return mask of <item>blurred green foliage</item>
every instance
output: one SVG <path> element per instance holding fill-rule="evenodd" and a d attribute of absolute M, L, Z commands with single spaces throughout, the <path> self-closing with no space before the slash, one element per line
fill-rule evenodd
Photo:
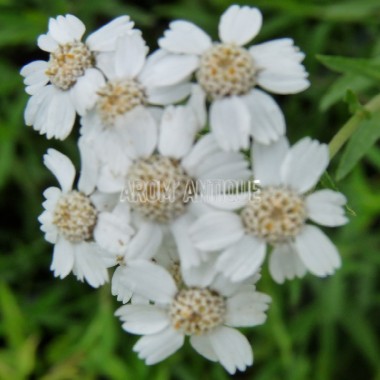
<path fill-rule="evenodd" d="M 226 0 L 129 0 L 80 0 L 0 0 L 0 200 L 1 210 L 0 253 L 0 380 L 32 379 L 51 380 L 93 379 L 140 380 L 150 379 L 165 380 L 225 379 L 230 378 L 219 365 L 208 362 L 187 347 L 160 364 L 148 368 L 130 349 L 137 338 L 124 333 L 113 314 L 118 304 L 111 296 L 109 286 L 96 291 L 78 282 L 71 276 L 62 281 L 54 278 L 49 270 L 52 247 L 44 241 L 37 220 L 41 207 L 43 189 L 55 182 L 42 164 L 42 155 L 48 147 L 55 147 L 79 162 L 74 136 L 64 142 L 48 141 L 23 125 L 23 112 L 27 99 L 19 72 L 21 66 L 35 59 L 45 59 L 46 55 L 36 48 L 37 35 L 46 32 L 48 17 L 71 12 L 83 20 L 90 31 L 118 15 L 129 14 L 140 28 L 152 49 L 157 47 L 156 41 L 172 18 L 185 18 L 195 22 L 216 38 L 218 17 L 232 1 Z M 259 288 L 274 297 L 266 325 L 247 331 L 255 353 L 255 365 L 245 373 L 234 375 L 238 379 L 273 380 L 302 380 L 357 379 L 380 380 L 380 233 L 380 147 L 376 142 L 380 134 L 380 116 L 366 118 L 348 145 L 338 169 L 338 178 L 343 180 L 336 182 L 336 171 L 341 153 L 332 161 L 328 183 L 346 194 L 351 208 L 349 224 L 338 231 L 327 231 L 342 253 L 343 267 L 332 278 L 320 279 L 310 276 L 278 286 L 270 278 L 265 269 Z M 264 27 L 255 42 L 286 36 L 293 38 L 306 54 L 305 64 L 309 72 L 312 85 L 306 92 L 297 95 L 277 98 L 286 115 L 290 140 L 294 141 L 306 135 L 328 142 L 351 115 L 380 91 L 380 4 L 378 0 L 248 0 L 238 3 L 258 6 L 264 14 Z M 334 73 L 325 68 L 322 63 L 339 74 Z"/>

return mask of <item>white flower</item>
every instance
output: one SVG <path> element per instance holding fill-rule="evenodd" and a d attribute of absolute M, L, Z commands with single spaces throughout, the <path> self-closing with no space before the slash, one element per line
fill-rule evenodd
<path fill-rule="evenodd" d="M 117 253 L 119 246 L 125 247 L 129 240 L 132 231 L 128 223 L 128 214 L 123 215 L 118 229 L 105 229 L 103 220 L 111 214 L 109 210 L 114 202 L 109 196 L 95 193 L 90 197 L 81 191 L 73 190 L 73 183 L 75 175 L 75 168 L 69 159 L 64 155 L 53 149 L 49 149 L 44 158 L 44 163 L 56 177 L 62 189 L 51 187 L 45 190 L 44 195 L 46 199 L 43 205 L 45 210 L 40 216 L 41 228 L 45 235 L 45 239 L 54 245 L 54 251 L 51 269 L 56 277 L 64 278 L 72 271 L 80 281 L 86 280 L 92 287 L 97 287 L 105 283 L 108 279 L 107 267 L 114 264 L 104 250 Z"/>
<path fill-rule="evenodd" d="M 25 124 L 32 126 L 42 134 L 46 134 L 47 138 L 65 139 L 71 131 L 75 120 L 76 111 L 81 116 L 94 105 L 97 97 L 96 92 L 105 82 L 103 75 L 99 69 L 97 62 L 100 53 L 112 51 L 115 47 L 117 38 L 131 30 L 133 24 L 126 15 L 119 17 L 88 36 L 85 42 L 80 42 L 85 31 L 85 26 L 79 19 L 72 15 L 68 15 L 50 19 L 48 33 L 40 36 L 38 40 L 38 46 L 43 50 L 51 54 L 48 62 L 40 60 L 28 64 L 22 68 L 21 75 L 25 77 L 26 91 L 31 97 L 25 110 Z"/>
<path fill-rule="evenodd" d="M 285 138 L 281 138 L 274 144 L 267 146 L 254 143 L 252 151 L 254 178 L 260 182 L 260 191 L 251 197 L 247 196 L 245 204 L 232 203 L 227 197 L 216 197 L 211 203 L 218 211 L 205 213 L 190 227 L 190 236 L 196 248 L 205 251 L 222 250 L 217 262 L 217 268 L 233 281 L 240 281 L 249 276 L 259 268 L 264 260 L 267 244 L 274 246 L 269 265 L 270 273 L 277 282 L 282 283 L 286 279 L 303 276 L 307 270 L 317 276 L 322 277 L 332 274 L 342 263 L 336 248 L 322 231 L 314 225 L 306 224 L 307 219 L 324 226 L 338 226 L 346 223 L 343 206 L 347 202 L 343 194 L 327 189 L 308 193 L 316 184 L 328 165 L 329 157 L 327 146 L 309 138 L 304 138 L 291 148 Z"/>
<path fill-rule="evenodd" d="M 87 171 L 93 173 L 89 182 L 103 192 L 123 192 L 123 196 L 131 208 L 135 216 L 140 218 L 138 229 L 145 239 L 153 239 L 162 240 L 162 234 L 169 229 L 177 243 L 182 266 L 187 267 L 198 265 L 202 257 L 190 244 L 187 234 L 187 228 L 194 219 L 195 213 L 192 200 L 196 197 L 196 183 L 202 181 L 229 180 L 246 180 L 250 175 L 247 162 L 241 154 L 225 152 L 219 148 L 212 135 L 203 136 L 194 146 L 194 140 L 200 125 L 191 106 L 170 106 L 164 111 L 159 129 L 155 123 L 146 122 L 146 118 L 140 113 L 142 119 L 127 126 L 125 134 L 128 143 L 124 146 L 131 158 L 125 160 L 123 172 L 119 173 L 110 169 L 109 165 L 100 165 L 95 152 L 80 142 L 84 166 L 93 168 Z M 151 248 L 157 249 L 159 244 Z M 91 187 L 86 191 L 92 191 Z"/>
<path fill-rule="evenodd" d="M 149 365 L 159 362 L 171 355 L 183 345 L 186 336 L 190 336 L 190 343 L 197 352 L 211 361 L 219 362 L 232 375 L 238 370 L 243 371 L 253 363 L 253 355 L 251 347 L 246 337 L 234 328 L 260 325 L 265 322 L 266 318 L 265 312 L 271 297 L 256 291 L 255 286 L 251 284 L 232 284 L 220 275 L 215 278 L 214 262 L 211 260 L 203 265 L 200 272 L 193 271 L 191 276 L 185 276 L 184 286 L 178 287 L 173 279 L 165 269 L 155 264 L 147 262 L 128 268 L 128 278 L 135 288 L 135 293 L 151 300 L 155 304 L 135 304 L 125 305 L 118 309 L 116 313 L 123 322 L 122 328 L 130 333 L 144 335 L 135 345 L 133 349 Z"/>
<path fill-rule="evenodd" d="M 159 41 L 162 58 L 156 65 L 156 75 L 151 76 L 152 85 L 171 85 L 183 80 L 194 72 L 198 83 L 211 101 L 210 114 L 210 124 L 211 130 L 221 147 L 226 150 L 236 150 L 248 148 L 249 136 L 264 144 L 268 144 L 277 140 L 285 131 L 285 124 L 282 112 L 273 99 L 263 91 L 256 89 L 256 84 L 268 91 L 278 94 L 288 94 L 300 92 L 309 86 L 305 69 L 301 63 L 304 56 L 288 37 L 252 46 L 247 49 L 243 47 L 257 35 L 262 26 L 262 15 L 258 9 L 245 6 L 231 5 L 222 16 L 219 25 L 219 35 L 221 42 L 213 43 L 210 37 L 202 30 L 190 22 L 181 20 L 172 22 L 169 29 Z"/>
<path fill-rule="evenodd" d="M 119 38 L 117 42 L 115 52 L 104 54 L 98 62 L 108 81 L 97 92 L 97 99 L 94 109 L 81 119 L 81 133 L 90 144 L 100 157 L 105 157 L 109 164 L 109 170 L 119 172 L 125 167 L 128 156 L 128 141 L 125 135 L 130 124 L 149 123 L 154 125 L 157 108 L 151 108 L 155 104 L 165 105 L 175 103 L 189 95 L 192 86 L 187 82 L 161 88 L 152 87 L 146 79 L 150 72 L 155 69 L 155 55 L 146 58 L 148 49 L 140 33 L 135 32 Z"/>

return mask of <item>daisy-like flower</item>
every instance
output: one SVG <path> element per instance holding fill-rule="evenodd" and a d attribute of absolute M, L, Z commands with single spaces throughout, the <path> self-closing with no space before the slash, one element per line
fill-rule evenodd
<path fill-rule="evenodd" d="M 108 81 L 97 92 L 97 99 L 94 109 L 81 119 L 81 132 L 91 144 L 100 157 L 104 157 L 110 164 L 110 170 L 119 171 L 125 167 L 125 160 L 129 156 L 126 147 L 128 143 L 125 133 L 129 125 L 134 123 L 155 124 L 154 113 L 158 111 L 150 106 L 157 104 L 164 105 L 175 103 L 189 95 L 192 86 L 187 82 L 161 88 L 153 88 L 146 79 L 151 71 L 155 69 L 155 63 L 156 59 L 154 55 L 147 59 L 148 48 L 140 34 L 136 32 L 120 37 L 117 42 L 115 52 L 104 54 L 98 62 Z"/>
<path fill-rule="evenodd" d="M 49 149 L 44 158 L 44 163 L 56 177 L 62 189 L 51 187 L 45 190 L 44 195 L 46 199 L 43 204 L 45 211 L 40 215 L 41 229 L 45 234 L 45 239 L 54 245 L 53 259 L 51 269 L 56 277 L 64 278 L 72 271 L 80 281 L 86 280 L 92 287 L 97 287 L 105 283 L 108 279 L 107 267 L 113 264 L 104 249 L 108 249 L 112 252 L 120 248 L 114 245 L 126 246 L 133 231 L 128 224 L 128 213 L 119 218 L 120 224 L 116 230 L 106 229 L 102 220 L 107 217 L 113 207 L 114 200 L 108 196 L 104 196 L 95 192 L 91 197 L 82 192 L 80 186 L 78 190 L 72 189 L 75 175 L 75 169 L 71 161 L 64 155 L 53 149 Z M 115 210 L 120 216 L 120 211 L 116 206 Z"/>
<path fill-rule="evenodd" d="M 25 110 L 25 123 L 49 138 L 65 139 L 71 131 L 75 120 L 76 111 L 79 115 L 84 115 L 86 111 L 93 106 L 97 98 L 96 92 L 105 82 L 104 77 L 98 67 L 97 61 L 101 53 L 112 51 L 115 47 L 117 38 L 131 30 L 134 24 L 130 21 L 128 16 L 119 17 L 88 36 L 85 42 L 81 42 L 85 29 L 84 23 L 71 14 L 50 19 L 48 33 L 38 37 L 38 46 L 43 50 L 51 54 L 48 61 L 38 60 L 24 66 L 21 71 L 21 75 L 25 77 L 26 92 L 31 95 Z"/>
<path fill-rule="evenodd" d="M 275 143 L 268 146 L 257 143 L 253 144 L 252 151 L 254 178 L 260 182 L 260 192 L 251 197 L 247 196 L 245 201 L 240 204 L 229 202 L 227 197 L 215 197 L 211 203 L 219 210 L 203 214 L 190 228 L 190 236 L 196 248 L 205 251 L 222 250 L 216 264 L 217 268 L 233 281 L 240 281 L 254 273 L 264 260 L 267 245 L 274 246 L 269 263 L 270 273 L 277 282 L 281 283 L 296 276 L 302 277 L 307 270 L 317 276 L 322 277 L 332 274 L 342 263 L 337 249 L 323 232 L 315 226 L 306 223 L 307 219 L 324 226 L 340 226 L 347 222 L 343 207 L 347 199 L 340 193 L 327 189 L 310 192 L 328 165 L 329 159 L 328 146 L 306 137 L 290 148 L 286 138 L 281 138 Z"/>
<path fill-rule="evenodd" d="M 210 113 L 210 124 L 211 130 L 220 146 L 226 150 L 248 149 L 249 136 L 266 145 L 277 140 L 285 131 L 285 124 L 282 112 L 271 96 L 256 88 L 257 85 L 275 94 L 292 94 L 306 89 L 309 85 L 306 71 L 301 63 L 305 55 L 293 44 L 293 39 L 286 38 L 275 40 L 246 48 L 242 47 L 249 42 L 259 33 L 262 23 L 262 15 L 258 9 L 245 6 L 231 5 L 222 16 L 219 25 L 219 35 L 221 42 L 213 42 L 205 32 L 190 22 L 180 20 L 173 22 L 158 43 L 163 51 L 161 60 L 157 63 L 156 72 L 160 74 L 151 77 L 152 83 L 156 85 L 167 85 L 180 81 L 194 73 L 198 83 L 211 102 Z"/>
<path fill-rule="evenodd" d="M 248 163 L 241 154 L 222 151 L 211 134 L 204 136 L 194 145 L 195 136 L 200 126 L 191 107 L 187 106 L 167 107 L 163 114 L 159 128 L 154 124 L 141 122 L 128 125 L 128 136 L 130 143 L 125 146 L 131 157 L 127 163 L 122 174 L 113 173 L 108 166 L 98 166 L 98 162 L 91 155 L 91 149 L 86 149 L 82 156 L 88 161 L 84 166 L 96 165 L 89 171 L 94 173 L 92 184 L 97 186 L 100 191 L 117 192 L 123 191 L 122 196 L 131 209 L 134 219 L 138 222 L 137 233 L 142 239 L 160 242 L 164 233 L 169 230 L 173 235 L 177 245 L 181 262 L 184 267 L 197 266 L 201 261 L 201 256 L 190 243 L 187 233 L 187 229 L 197 212 L 194 200 L 198 194 L 197 185 L 203 181 L 222 181 L 247 180 L 251 174 L 248 168 Z M 152 249 L 157 249 L 157 243 Z M 208 190 L 205 186 L 204 193 Z"/>
<path fill-rule="evenodd" d="M 155 264 L 146 262 L 144 265 L 128 268 L 128 278 L 135 287 L 135 293 L 140 295 L 154 303 L 147 304 L 135 304 L 125 305 L 118 309 L 116 313 L 123 323 L 122 327 L 125 331 L 135 334 L 144 335 L 135 345 L 133 349 L 149 365 L 159 362 L 176 352 L 184 343 L 185 337 L 189 336 L 190 344 L 199 354 L 212 361 L 219 362 L 230 374 L 234 374 L 236 370 L 243 371 L 253 363 L 253 355 L 251 345 L 245 336 L 233 327 L 249 327 L 259 325 L 265 322 L 270 296 L 257 292 L 255 286 L 251 284 L 233 284 L 220 275 L 215 277 L 214 262 L 210 260 L 202 265 L 199 272 L 193 270 L 191 275 L 185 275 L 183 285 L 179 288 L 172 276 L 163 268 Z"/>

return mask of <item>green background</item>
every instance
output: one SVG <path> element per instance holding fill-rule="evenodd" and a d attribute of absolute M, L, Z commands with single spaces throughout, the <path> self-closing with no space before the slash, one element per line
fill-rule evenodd
<path fill-rule="evenodd" d="M 188 345 L 162 363 L 148 368 L 130 349 L 138 338 L 124 333 L 113 313 L 118 305 L 112 297 L 108 286 L 95 290 L 76 281 L 72 275 L 63 280 L 55 279 L 50 271 L 52 246 L 44 241 L 36 218 L 42 211 L 42 191 L 56 181 L 42 164 L 42 156 L 48 147 L 54 147 L 67 154 L 78 164 L 78 153 L 75 145 L 77 129 L 66 142 L 48 141 L 23 123 L 23 112 L 27 99 L 19 72 L 23 65 L 35 59 L 46 59 L 47 55 L 35 46 L 38 35 L 46 32 L 48 19 L 59 14 L 73 13 L 84 21 L 88 31 L 94 30 L 117 15 L 129 14 L 141 29 L 152 50 L 156 49 L 156 41 L 172 19 L 183 18 L 193 21 L 210 33 L 215 40 L 219 16 L 231 2 L 224 0 L 133 1 L 109 0 L 74 1 L 54 0 L 0 0 L 0 199 L 1 215 L 0 250 L 0 379 L 10 380 L 27 379 L 55 380 L 72 379 L 182 379 L 225 379 L 230 378 L 219 364 L 212 363 L 194 353 Z M 344 264 L 334 276 L 324 279 L 307 276 L 280 286 L 272 282 L 265 268 L 259 289 L 271 295 L 273 299 L 266 324 L 246 331 L 254 349 L 255 364 L 245 372 L 233 376 L 238 379 L 277 380 L 380 379 L 380 270 L 380 218 L 380 147 L 375 145 L 363 148 L 364 157 L 344 179 L 332 185 L 326 180 L 325 185 L 336 187 L 348 196 L 350 223 L 342 228 L 326 231 L 339 248 Z M 310 73 L 311 87 L 299 95 L 276 97 L 286 115 L 289 139 L 293 142 L 306 135 L 328 142 L 350 116 L 349 106 L 343 100 L 345 91 L 351 87 L 357 94 L 360 102 L 365 103 L 380 90 L 380 81 L 347 73 L 342 77 L 324 67 L 317 58 L 316 54 L 335 55 L 362 58 L 380 58 L 380 4 L 378 0 L 347 1 L 260 0 L 239 3 L 258 6 L 264 14 L 264 26 L 255 43 L 281 37 L 292 37 L 306 54 L 305 65 Z M 329 172 L 334 180 L 341 152 L 330 165 Z"/>

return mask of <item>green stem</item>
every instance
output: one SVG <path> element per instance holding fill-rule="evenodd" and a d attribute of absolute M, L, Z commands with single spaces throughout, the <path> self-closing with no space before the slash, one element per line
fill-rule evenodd
<path fill-rule="evenodd" d="M 373 98 L 364 106 L 364 110 L 360 110 L 355 113 L 342 127 L 332 139 L 329 145 L 330 159 L 332 159 L 339 151 L 342 147 L 357 129 L 359 126 L 361 121 L 367 117 L 366 111 L 371 113 L 380 110 L 380 93 Z"/>

